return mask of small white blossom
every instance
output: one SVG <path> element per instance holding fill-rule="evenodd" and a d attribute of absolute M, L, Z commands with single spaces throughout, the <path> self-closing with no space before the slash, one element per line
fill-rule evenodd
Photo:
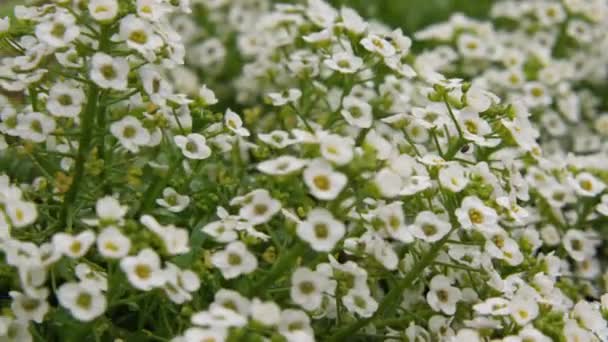
<path fill-rule="evenodd" d="M 497 214 L 495 210 L 483 204 L 483 203 L 478 197 L 472 196 L 467 196 L 462 202 L 461 206 L 455 212 L 459 222 L 464 229 L 469 229 L 474 228 L 484 232 L 494 232 L 498 228 L 497 224 L 498 218 Z"/>
<path fill-rule="evenodd" d="M 185 195 L 181 195 L 175 191 L 175 189 L 168 187 L 163 190 L 163 197 L 156 200 L 156 203 L 161 206 L 167 208 L 169 211 L 177 213 L 182 211 L 188 206 L 190 202 L 190 198 Z"/>
<path fill-rule="evenodd" d="M 88 9 L 91 16 L 94 20 L 102 22 L 110 21 L 115 18 L 118 13 L 119 6 L 117 0 L 91 0 L 88 5 Z"/>
<path fill-rule="evenodd" d="M 211 154 L 211 150 L 206 143 L 206 139 L 203 135 L 196 133 L 191 133 L 186 136 L 180 135 L 175 136 L 174 139 L 175 144 L 179 147 L 186 158 L 198 160 L 204 159 L 208 158 Z"/>
<path fill-rule="evenodd" d="M 229 279 L 235 278 L 243 274 L 247 274 L 252 272 L 257 268 L 258 264 L 256 257 L 252 253 L 248 251 L 245 245 L 241 241 L 236 241 L 228 244 L 225 249 L 214 253 L 211 258 L 211 262 L 215 267 L 219 268 L 224 278 Z"/>
<path fill-rule="evenodd" d="M 467 185 L 469 181 L 468 177 L 465 173 L 465 169 L 459 164 L 455 163 L 450 163 L 445 167 L 441 168 L 439 172 L 439 181 L 442 186 L 453 192 L 459 192 L 463 190 Z"/>
<path fill-rule="evenodd" d="M 307 218 L 299 223 L 296 230 L 299 237 L 303 240 L 309 243 L 310 247 L 314 250 L 328 252 L 332 250 L 336 244 L 345 235 L 345 227 L 343 223 L 335 219 L 331 213 L 325 209 L 319 208 L 315 208 L 309 212 Z"/>
<path fill-rule="evenodd" d="M 320 160 L 314 160 L 303 172 L 304 181 L 308 187 L 312 195 L 321 200 L 332 200 L 337 197 L 346 185 L 347 181 L 347 177 L 341 173 L 333 170 L 329 164 Z"/>
<path fill-rule="evenodd" d="M 409 229 L 412 235 L 417 238 L 429 242 L 436 242 L 445 236 L 451 230 L 451 225 L 444 220 L 440 219 L 437 215 L 430 211 L 421 211 L 416 217 L 414 224 L 410 225 Z"/>
<path fill-rule="evenodd" d="M 128 255 L 129 251 L 131 247 L 131 240 L 115 227 L 108 227 L 101 232 L 97 238 L 97 249 L 101 255 L 107 258 L 118 259 L 122 258 Z"/>
<path fill-rule="evenodd" d="M 120 260 L 120 267 L 126 274 L 129 281 L 133 287 L 145 291 L 149 291 L 154 288 L 162 286 L 166 282 L 165 275 L 161 268 L 160 259 L 157 253 L 149 248 L 141 250 L 136 256 L 129 256 Z"/>
<path fill-rule="evenodd" d="M 118 57 L 113 57 L 104 53 L 98 52 L 92 57 L 91 64 L 92 69 L 90 75 L 91 79 L 100 87 L 105 89 L 126 90 L 128 83 L 129 65 L 126 59 Z"/>
<path fill-rule="evenodd" d="M 83 286 L 82 284 L 76 283 L 64 283 L 57 291 L 57 297 L 60 304 L 64 307 L 69 310 L 73 317 L 78 320 L 87 322 L 92 320 L 103 314 L 106 310 L 107 302 L 104 294 L 98 290 Z"/>
<path fill-rule="evenodd" d="M 320 307 L 323 297 L 323 293 L 329 289 L 330 285 L 329 279 L 319 273 L 303 267 L 296 269 L 291 277 L 291 288 L 290 293 L 292 301 L 308 311 L 314 310 Z"/>
<path fill-rule="evenodd" d="M 250 134 L 249 130 L 243 126 L 242 120 L 238 114 L 227 108 L 224 118 L 224 122 L 227 128 L 237 135 L 243 137 L 248 137 Z"/>
<path fill-rule="evenodd" d="M 451 285 L 452 281 L 444 275 L 436 275 L 431 280 L 429 287 L 430 289 L 426 297 L 428 303 L 434 311 L 440 311 L 449 315 L 453 315 L 456 309 L 456 305 L 462 298 L 460 289 Z"/>
<path fill-rule="evenodd" d="M 351 54 L 346 52 L 335 53 L 331 58 L 325 60 L 324 63 L 327 67 L 338 72 L 346 74 L 351 74 L 357 71 L 362 67 L 363 63 L 362 59 Z"/>
<path fill-rule="evenodd" d="M 53 244 L 56 250 L 62 254 L 67 256 L 71 258 L 79 258 L 84 256 L 88 251 L 95 241 L 95 233 L 90 230 L 86 230 L 74 236 L 64 233 L 58 233 L 53 236 Z"/>

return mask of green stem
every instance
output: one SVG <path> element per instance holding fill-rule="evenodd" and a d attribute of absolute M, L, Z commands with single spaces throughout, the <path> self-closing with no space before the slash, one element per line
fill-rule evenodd
<path fill-rule="evenodd" d="M 443 98 L 448 110 L 448 112 L 451 118 L 457 129 L 459 137 L 462 139 L 463 137 L 463 133 L 459 123 L 454 114 L 448 99 L 447 93 L 444 93 Z"/>
<path fill-rule="evenodd" d="M 414 285 L 415 280 L 417 280 L 425 269 L 428 266 L 434 261 L 443 246 L 448 240 L 451 232 L 444 237 L 432 246 L 427 253 L 423 255 L 421 259 L 414 266 L 407 275 L 398 282 L 387 294 L 380 303 L 375 313 L 371 316 L 367 318 L 359 320 L 338 330 L 326 340 L 333 342 L 346 341 L 349 336 L 353 336 L 355 333 L 368 324 L 373 322 L 379 317 L 390 315 L 400 305 L 402 296 L 404 291 Z"/>
<path fill-rule="evenodd" d="M 445 153 L 444 158 L 446 160 L 450 160 L 454 158 L 454 157 L 462 148 L 467 142 L 466 140 L 462 138 L 458 138 L 458 139 L 455 143 L 451 145 L 447 152 Z"/>
<path fill-rule="evenodd" d="M 79 191 L 85 171 L 85 166 L 89 152 L 94 129 L 94 123 L 96 115 L 105 115 L 101 109 L 102 114 L 98 114 L 99 106 L 100 89 L 95 83 L 90 82 L 87 96 L 88 100 L 85 110 L 80 113 L 80 122 L 81 122 L 79 143 L 75 166 L 74 174 L 70 188 L 64 198 L 63 205 L 59 219 L 60 228 L 64 227 L 68 222 L 68 218 L 70 209 L 73 205 Z M 109 41 L 109 30 L 103 26 L 99 40 L 99 50 L 104 51 Z M 105 130 L 101 135 L 105 136 Z"/>
<path fill-rule="evenodd" d="M 294 247 L 282 255 L 274 265 L 268 274 L 256 284 L 252 288 L 251 294 L 257 294 L 264 293 L 266 289 L 268 289 L 272 283 L 277 281 L 280 276 L 281 276 L 294 266 L 300 256 L 306 252 L 307 248 L 306 244 L 298 241 Z"/>
<path fill-rule="evenodd" d="M 106 125 L 106 112 L 104 109 L 100 109 L 97 114 L 97 125 L 100 132 L 97 148 L 98 157 L 100 158 L 103 163 L 100 175 L 100 182 L 103 186 L 104 191 L 110 192 L 109 185 L 105 183 L 107 164 L 107 155 L 105 147 Z"/>
<path fill-rule="evenodd" d="M 66 224 L 70 208 L 73 204 L 77 196 L 81 184 L 85 169 L 85 165 L 90 145 L 92 135 L 93 123 L 97 110 L 99 91 L 98 85 L 91 84 L 88 93 L 87 97 L 89 100 L 85 109 L 80 115 L 81 123 L 81 132 L 75 166 L 74 176 L 70 188 L 65 196 L 59 220 L 62 228 Z"/>

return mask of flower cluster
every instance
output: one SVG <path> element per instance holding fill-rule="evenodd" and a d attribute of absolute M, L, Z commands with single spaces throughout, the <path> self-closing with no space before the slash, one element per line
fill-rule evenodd
<path fill-rule="evenodd" d="M 178 90 L 188 94 L 198 94 L 201 80 L 212 87 L 219 97 L 226 101 L 230 97 L 238 96 L 232 86 L 232 79 L 240 73 L 242 65 L 243 44 L 238 38 L 256 26 L 259 19 L 271 9 L 272 0 L 241 0 L 237 1 L 229 0 L 194 0 L 192 4 L 192 12 L 174 15 L 170 20 L 171 25 L 180 35 L 183 41 L 188 47 L 186 54 L 186 66 L 182 66 L 171 69 L 169 73 Z"/>
<path fill-rule="evenodd" d="M 603 1 L 574 1 L 544 0 L 524 3 L 507 1 L 498 2 L 492 9 L 492 21 L 479 21 L 455 14 L 447 22 L 433 25 L 415 34 L 416 38 L 427 43 L 427 49 L 417 57 L 416 66 L 421 69 L 434 70 L 467 78 L 484 87 L 488 87 L 501 96 L 507 98 L 520 98 L 532 114 L 542 136 L 545 153 L 565 155 L 569 152 L 584 153 L 607 152 L 605 140 L 608 135 L 608 108 L 602 99 L 608 73 L 606 48 L 608 43 L 605 33 L 608 20 L 608 5 Z"/>
<path fill-rule="evenodd" d="M 6 265 L 0 269 L 0 288 L 8 294 L 0 318 L 0 340 L 219 341 L 507 341 L 608 341 L 608 276 L 603 248 L 608 224 L 608 164 L 596 154 L 582 154 L 567 141 L 553 154 L 545 118 L 560 111 L 565 88 L 580 106 L 593 98 L 597 74 L 562 71 L 577 58 L 577 48 L 537 50 L 524 39 L 533 29 L 567 35 L 576 20 L 590 23 L 586 56 L 604 68 L 608 60 L 600 46 L 603 8 L 572 1 L 538 3 L 520 8 L 508 2 L 499 3 L 493 13 L 507 19 L 506 30 L 459 17 L 417 33 L 417 38 L 444 41 L 417 51 L 403 31 L 367 21 L 347 6 L 336 10 L 323 0 L 271 5 L 264 1 L 206 1 L 189 6 L 188 1 L 140 0 L 90 0 L 87 4 L 64 2 L 32 7 L 17 6 L 0 36 L 11 54 L 0 62 L 0 87 L 17 94 L 3 104 L 0 126 L 2 154 L 16 161 L 0 175 L 0 252 Z M 234 61 L 221 49 L 235 43 L 245 63 L 238 77 L 225 82 L 245 108 L 221 108 L 213 91 L 187 79 L 184 61 L 210 72 Z M 500 83 L 492 75 L 521 71 L 521 85 Z M 198 32 L 195 26 L 200 20 L 219 31 Z M 216 85 L 220 78 L 202 71 L 202 79 Z M 521 60 L 510 67 L 504 60 L 510 54 Z M 530 99 L 548 97 L 542 104 Z"/>

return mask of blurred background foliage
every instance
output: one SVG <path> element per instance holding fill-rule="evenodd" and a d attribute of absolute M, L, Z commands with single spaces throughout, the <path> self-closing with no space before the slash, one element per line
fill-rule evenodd
<path fill-rule="evenodd" d="M 411 33 L 427 25 L 447 19 L 452 13 L 461 12 L 471 16 L 480 18 L 485 16 L 488 12 L 492 4 L 495 0 L 329 0 L 335 7 L 346 6 L 352 7 L 356 9 L 367 18 L 374 18 L 387 24 L 394 27 L 402 27 L 405 33 Z M 20 0 L 0 0 L 0 16 L 4 16 L 8 15 L 16 4 L 24 3 L 26 1 Z"/>
<path fill-rule="evenodd" d="M 430 24 L 443 21 L 449 18 L 452 13 L 460 12 L 472 17 L 481 18 L 485 17 L 488 13 L 492 5 L 497 0 L 329 0 L 335 7 L 346 6 L 352 7 L 358 10 L 361 14 L 367 18 L 373 18 L 393 27 L 401 27 L 405 32 L 410 34 Z"/>

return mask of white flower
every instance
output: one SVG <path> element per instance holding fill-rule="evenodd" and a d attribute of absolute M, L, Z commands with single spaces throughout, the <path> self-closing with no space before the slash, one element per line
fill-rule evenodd
<path fill-rule="evenodd" d="M 486 55 L 487 51 L 487 43 L 485 43 L 478 37 L 467 33 L 463 33 L 458 36 L 457 46 L 459 51 L 463 56 L 471 58 L 482 58 Z"/>
<path fill-rule="evenodd" d="M 30 225 L 36 221 L 38 214 L 36 207 L 34 203 L 20 200 L 13 200 L 5 203 L 5 211 L 13 227 L 17 228 L 21 228 Z"/>
<path fill-rule="evenodd" d="M 325 159 L 338 165 L 344 165 L 349 163 L 353 158 L 354 154 L 353 150 L 354 142 L 351 138 L 347 138 L 336 134 L 328 134 L 323 136 L 319 139 L 321 154 Z"/>
<path fill-rule="evenodd" d="M 378 208 L 374 213 L 377 219 L 381 222 L 385 232 L 391 237 L 399 241 L 406 243 L 410 243 L 414 241 L 413 237 L 405 222 L 405 218 L 403 212 L 403 202 L 399 201 L 396 201 Z"/>
<path fill-rule="evenodd" d="M 247 317 L 233 310 L 217 304 L 212 304 L 208 311 L 202 311 L 194 314 L 191 318 L 192 323 L 197 325 L 218 328 L 240 327 L 247 324 Z"/>
<path fill-rule="evenodd" d="M 572 317 L 576 319 L 584 328 L 586 328 L 595 333 L 599 336 L 605 335 L 608 331 L 608 326 L 606 322 L 602 316 L 599 305 L 596 303 L 591 303 L 584 300 L 579 300 L 574 307 L 572 314 Z"/>
<path fill-rule="evenodd" d="M 332 7 L 326 2 L 321 0 L 309 0 L 307 4 L 306 14 L 315 25 L 322 27 L 327 27 L 331 26 L 334 22 L 337 16 L 336 10 Z"/>
<path fill-rule="evenodd" d="M 487 236 L 486 242 L 484 246 L 485 250 L 491 257 L 505 260 L 509 265 L 514 266 L 521 264 L 524 259 L 524 257 L 516 241 L 510 237 L 503 229 L 500 228 L 495 231 L 490 233 L 486 232 Z"/>
<path fill-rule="evenodd" d="M 203 101 L 205 105 L 212 105 L 217 104 L 218 100 L 214 92 L 205 85 L 203 85 L 199 90 L 199 96 Z"/>
<path fill-rule="evenodd" d="M 189 242 L 189 232 L 185 229 L 177 227 L 171 224 L 164 226 L 158 223 L 158 221 L 153 217 L 149 215 L 143 215 L 140 219 L 141 223 L 156 234 L 163 242 L 167 253 L 171 255 L 175 255 L 187 253 L 190 249 Z"/>
<path fill-rule="evenodd" d="M 236 291 L 224 289 L 220 289 L 220 290 L 216 292 L 214 297 L 213 306 L 218 305 L 230 310 L 234 311 L 239 314 L 243 316 L 247 316 L 250 312 L 250 308 L 251 304 L 249 300 Z"/>
<path fill-rule="evenodd" d="M 78 283 L 64 283 L 57 291 L 57 299 L 62 306 L 69 310 L 73 317 L 78 320 L 87 322 L 92 320 L 103 314 L 105 312 L 107 304 L 105 296 L 102 292 L 96 289 L 84 286 Z"/>
<path fill-rule="evenodd" d="M 263 142 L 273 147 L 278 149 L 282 149 L 296 142 L 296 140 L 289 137 L 289 135 L 287 132 L 279 130 L 275 130 L 271 132 L 266 134 L 262 133 L 258 134 L 258 138 Z"/>
<path fill-rule="evenodd" d="M 171 11 L 171 7 L 166 3 L 161 1 L 155 0 L 137 0 L 136 2 L 137 14 L 139 17 L 155 22 L 160 19 Z"/>
<path fill-rule="evenodd" d="M 518 336 L 521 340 L 522 342 L 524 341 L 539 342 L 551 342 L 552 340 L 551 338 L 545 335 L 540 331 L 535 328 L 531 325 L 527 325 L 519 332 Z"/>
<path fill-rule="evenodd" d="M 120 230 L 115 227 L 110 226 L 101 231 L 101 232 L 97 238 L 97 248 L 100 254 L 106 258 L 119 259 L 124 257 L 128 254 L 131 247 L 131 240 L 123 234 Z"/>
<path fill-rule="evenodd" d="M 328 210 L 321 208 L 315 208 L 309 212 L 306 220 L 298 223 L 296 231 L 299 237 L 303 240 L 309 243 L 312 249 L 317 251 L 328 252 L 332 250 L 336 244 L 345 235 L 345 225 L 340 221 L 336 220 Z"/>
<path fill-rule="evenodd" d="M 529 107 L 544 106 L 550 105 L 552 102 L 552 98 L 549 93 L 546 87 L 540 82 L 532 81 L 524 84 L 524 89 L 525 95 L 523 100 Z"/>
<path fill-rule="evenodd" d="M 167 262 L 164 270 L 166 282 L 163 286 L 165 292 L 174 303 L 179 304 L 192 300 L 192 296 L 191 293 L 197 291 L 200 287 L 200 281 L 197 274 L 189 270 L 183 270 L 171 263 Z"/>
<path fill-rule="evenodd" d="M 187 329 L 184 333 L 184 342 L 208 341 L 215 342 L 222 342 L 227 341 L 228 333 L 225 329 L 216 327 L 208 328 L 192 327 Z"/>
<path fill-rule="evenodd" d="M 161 37 L 154 33 L 153 26 L 143 20 L 132 14 L 129 14 L 120 20 L 119 32 L 118 35 L 121 40 L 126 42 L 129 47 L 141 53 L 147 60 L 153 60 L 155 56 L 154 51 L 162 47 L 163 45 L 163 41 Z"/>
<path fill-rule="evenodd" d="M 282 92 L 269 93 L 267 96 L 271 101 L 273 106 L 282 106 L 288 103 L 293 103 L 295 104 L 297 100 L 301 97 L 302 93 L 299 89 L 293 88 Z"/>
<path fill-rule="evenodd" d="M 384 57 L 389 57 L 395 54 L 397 49 L 393 46 L 390 42 L 383 38 L 375 34 L 369 34 L 367 37 L 363 38 L 360 42 L 363 47 L 367 50 L 378 54 Z"/>
<path fill-rule="evenodd" d="M 340 15 L 342 19 L 342 25 L 346 30 L 356 34 L 360 34 L 364 32 L 367 27 L 366 21 L 354 10 L 348 7 L 342 7 L 340 11 Z"/>
<path fill-rule="evenodd" d="M 306 165 L 305 161 L 292 156 L 286 155 L 274 159 L 265 161 L 258 164 L 257 168 L 260 172 L 271 175 L 286 175 L 300 170 Z"/>
<path fill-rule="evenodd" d="M 252 253 L 248 251 L 244 243 L 236 241 L 228 244 L 225 249 L 214 253 L 211 258 L 211 262 L 215 267 L 219 268 L 224 278 L 229 279 L 235 278 L 243 274 L 247 274 L 252 272 L 257 268 L 258 264 L 256 257 Z"/>
<path fill-rule="evenodd" d="M 131 285 L 136 288 L 144 291 L 148 291 L 161 286 L 166 282 L 165 275 L 161 267 L 161 262 L 157 253 L 149 248 L 141 250 L 136 256 L 130 256 L 123 258 L 120 262 L 120 267 L 126 274 Z"/>
<path fill-rule="evenodd" d="M 190 198 L 186 195 L 181 195 L 175 191 L 175 189 L 168 187 L 163 190 L 163 198 L 156 199 L 156 203 L 161 206 L 167 208 L 169 211 L 177 213 L 182 211 L 188 206 L 190 202 Z"/>
<path fill-rule="evenodd" d="M 476 86 L 472 86 L 467 92 L 465 96 L 467 105 L 469 107 L 474 111 L 478 113 L 484 112 L 489 109 L 492 104 L 497 97 L 494 95 Z"/>
<path fill-rule="evenodd" d="M 95 271 L 87 264 L 83 263 L 79 263 L 75 268 L 75 273 L 81 284 L 83 286 L 96 289 L 100 291 L 108 291 L 108 284 L 107 277 L 105 273 Z"/>
<path fill-rule="evenodd" d="M 361 128 L 370 128 L 373 122 L 372 107 L 366 102 L 356 97 L 352 96 L 346 96 L 343 101 L 343 108 L 340 112 L 346 122 L 353 126 Z"/>
<path fill-rule="evenodd" d="M 540 235 L 544 243 L 549 246 L 554 246 L 558 245 L 561 241 L 561 237 L 558 230 L 557 229 L 554 225 L 548 224 L 550 225 L 546 225 L 540 229 Z"/>
<path fill-rule="evenodd" d="M 591 332 L 581 327 L 576 320 L 572 319 L 567 319 L 564 326 L 563 333 L 566 342 L 590 341 L 594 341 L 596 339 Z"/>
<path fill-rule="evenodd" d="M 278 324 L 281 318 L 281 310 L 279 306 L 275 303 L 271 301 L 262 301 L 257 298 L 254 298 L 251 303 L 251 318 L 260 323 L 267 326 L 274 326 Z"/>
<path fill-rule="evenodd" d="M 436 335 L 440 340 L 445 341 L 449 341 L 449 337 L 450 338 L 454 336 L 454 330 L 450 327 L 451 323 L 451 319 L 440 315 L 434 315 L 429 319 L 428 324 L 429 332 Z"/>
<path fill-rule="evenodd" d="M 575 178 L 570 178 L 569 182 L 572 186 L 578 195 L 586 197 L 593 197 L 601 193 L 606 187 L 604 183 L 591 174 L 587 172 L 583 172 L 578 174 Z"/>
<path fill-rule="evenodd" d="M 245 195 L 232 200 L 231 204 L 235 204 L 242 205 L 239 211 L 239 216 L 253 225 L 257 225 L 268 222 L 281 208 L 281 203 L 277 200 L 273 199 L 268 191 L 264 189 L 256 189 Z"/>
<path fill-rule="evenodd" d="M 581 262 L 590 257 L 593 257 L 595 254 L 596 243 L 590 240 L 586 233 L 580 230 L 574 229 L 569 229 L 563 237 L 562 242 L 565 249 L 568 253 L 572 259 Z"/>
<path fill-rule="evenodd" d="M 88 5 L 88 9 L 91 16 L 94 20 L 102 22 L 110 21 L 115 18 L 118 13 L 118 0 L 91 0 Z"/>
<path fill-rule="evenodd" d="M 33 321 L 37 323 L 42 323 L 46 314 L 50 308 L 46 298 L 31 297 L 20 292 L 14 291 L 10 291 L 9 294 L 12 299 L 11 306 L 12 311 L 18 319 L 26 321 Z"/>
<path fill-rule="evenodd" d="M 606 194 L 601 197 L 601 202 L 597 205 L 596 209 L 601 215 L 608 216 L 608 194 Z"/>
<path fill-rule="evenodd" d="M 60 253 L 69 257 L 74 258 L 79 258 L 83 256 L 87 253 L 89 249 L 95 241 L 95 233 L 90 230 L 86 230 L 74 236 L 66 233 L 56 233 L 53 237 L 52 241 L 55 249 Z"/>
<path fill-rule="evenodd" d="M 324 63 L 327 67 L 338 72 L 346 74 L 350 74 L 354 73 L 360 69 L 363 65 L 363 61 L 362 59 L 347 52 L 340 52 L 331 56 L 331 58 L 325 60 Z"/>
<path fill-rule="evenodd" d="M 447 166 L 440 169 L 438 178 L 441 186 L 453 192 L 459 192 L 463 190 L 467 185 L 469 183 L 469 179 L 465 173 L 465 168 L 457 163 L 449 163 Z"/>
<path fill-rule="evenodd" d="M 80 30 L 79 25 L 76 24 L 76 20 L 73 15 L 70 14 L 65 11 L 58 11 L 46 20 L 37 25 L 35 30 L 36 36 L 40 41 L 45 43 L 54 48 L 59 48 L 64 47 L 80 36 Z"/>
<path fill-rule="evenodd" d="M 290 336 L 296 336 L 300 339 L 294 339 L 288 341 L 300 341 L 305 342 L 314 341 L 314 333 L 310 324 L 310 317 L 304 312 L 299 310 L 287 309 L 282 311 L 281 316 L 281 320 L 278 326 L 278 331 L 287 338 Z"/>
<path fill-rule="evenodd" d="M 208 158 L 211 154 L 211 150 L 206 143 L 206 139 L 203 135 L 196 133 L 191 133 L 186 136 L 180 135 L 175 135 L 174 140 L 175 144 L 179 147 L 186 158 L 198 160 L 204 159 Z"/>
<path fill-rule="evenodd" d="M 473 307 L 474 311 L 480 314 L 485 315 L 502 316 L 510 314 L 509 305 L 510 301 L 501 297 L 491 297 L 480 303 L 474 305 Z"/>
<path fill-rule="evenodd" d="M 128 83 L 129 65 L 126 59 L 119 57 L 115 58 L 104 53 L 97 52 L 92 58 L 91 63 L 92 67 L 90 76 L 92 81 L 96 83 L 100 87 L 105 89 L 126 90 Z"/>
<path fill-rule="evenodd" d="M 305 267 L 300 267 L 294 271 L 291 277 L 291 287 L 290 294 L 292 301 L 306 310 L 311 311 L 320 307 L 323 299 L 323 293 L 329 289 L 331 283 L 327 277 L 319 272 L 315 272 Z"/>
<path fill-rule="evenodd" d="M 377 301 L 370 295 L 369 290 L 362 291 L 362 290 L 355 288 L 348 290 L 346 295 L 342 298 L 342 302 L 347 309 L 348 310 L 357 314 L 362 317 L 371 317 L 376 311 L 378 307 Z"/>
<path fill-rule="evenodd" d="M 323 200 L 332 200 L 337 197 L 346 185 L 347 181 L 347 177 L 342 173 L 334 171 L 328 163 L 318 159 L 314 161 L 304 170 L 303 175 L 304 181 L 308 187 L 312 195 L 318 199 Z"/>
<path fill-rule="evenodd" d="M 47 138 L 56 128 L 56 124 L 52 117 L 36 112 L 29 112 L 18 116 L 17 130 L 19 137 L 25 140 L 29 140 L 38 143 L 44 142 Z"/>
<path fill-rule="evenodd" d="M 171 96 L 173 91 L 172 86 L 164 79 L 159 71 L 154 67 L 150 65 L 144 65 L 139 69 L 139 73 L 143 87 L 153 103 L 159 106 L 166 106 L 166 99 Z"/>
<path fill-rule="evenodd" d="M 429 291 L 426 297 L 428 303 L 434 311 L 440 311 L 448 315 L 453 315 L 455 312 L 457 302 L 461 300 L 462 297 L 460 289 L 451 286 L 452 281 L 444 275 L 436 275 L 431 280 L 429 286 Z"/>
<path fill-rule="evenodd" d="M 83 90 L 73 84 L 66 82 L 58 82 L 52 86 L 49 92 L 49 97 L 46 104 L 48 112 L 54 116 L 61 117 L 76 118 L 81 111 L 83 103 L 85 102 L 85 95 Z"/>
<path fill-rule="evenodd" d="M 450 223 L 440 219 L 437 215 L 430 211 L 422 211 L 417 215 L 414 223 L 408 227 L 412 235 L 417 238 L 429 242 L 435 242 L 439 240 L 449 233 L 451 227 Z"/>
<path fill-rule="evenodd" d="M 224 120 L 225 126 L 237 135 L 243 137 L 248 137 L 250 134 L 249 130 L 243 126 L 243 122 L 239 115 L 228 108 L 225 113 Z"/>
<path fill-rule="evenodd" d="M 214 221 L 209 223 L 204 226 L 201 230 L 207 234 L 213 237 L 216 241 L 224 243 L 229 242 L 236 240 L 238 236 L 236 231 L 242 228 L 242 226 L 247 225 L 241 218 L 237 216 L 233 216 L 229 215 L 227 211 L 222 207 L 217 207 L 217 216 L 221 219 L 218 221 Z"/>
<path fill-rule="evenodd" d="M 139 152 L 139 148 L 148 144 L 151 137 L 147 129 L 145 129 L 140 121 L 134 117 L 129 115 L 115 122 L 110 125 L 110 131 L 120 142 L 124 148 L 133 153 Z"/>
<path fill-rule="evenodd" d="M 538 131 L 533 127 L 527 116 L 526 108 L 521 103 L 517 103 L 513 105 L 518 114 L 514 120 L 501 119 L 501 123 L 508 129 L 516 143 L 522 148 L 527 151 L 531 151 L 538 147 L 536 140 L 539 135 Z"/>
<path fill-rule="evenodd" d="M 509 310 L 513 319 L 518 325 L 523 326 L 527 324 L 538 316 L 539 312 L 538 304 L 534 301 L 524 296 L 523 298 L 516 295 L 516 297 L 511 300 L 509 304 Z"/>
<path fill-rule="evenodd" d="M 485 120 L 481 119 L 478 113 L 466 110 L 462 110 L 459 114 L 459 119 L 462 123 L 462 129 L 464 138 L 475 143 L 476 144 L 482 146 L 494 146 L 499 143 L 499 139 L 490 139 L 488 140 L 484 137 L 492 132 L 492 129 L 488 123 Z"/>
<path fill-rule="evenodd" d="M 127 214 L 128 208 L 129 207 L 121 205 L 119 201 L 115 198 L 111 196 L 105 196 L 97 200 L 95 208 L 96 208 L 96 214 L 99 220 L 91 223 L 86 222 L 93 225 L 104 224 L 115 224 L 122 225 L 123 221 L 123 217 Z"/>
<path fill-rule="evenodd" d="M 472 329 L 464 328 L 455 333 L 457 334 L 448 341 L 453 342 L 458 342 L 462 341 L 473 342 L 481 342 L 483 341 L 478 331 Z"/>
<path fill-rule="evenodd" d="M 374 178 L 374 182 L 380 193 L 383 197 L 390 198 L 396 197 L 400 192 L 403 186 L 403 181 L 401 176 L 396 172 L 387 167 L 386 167 L 377 172 Z"/>
<path fill-rule="evenodd" d="M 467 196 L 462 202 L 460 208 L 455 211 L 455 213 L 462 228 L 467 229 L 475 228 L 483 232 L 494 232 L 499 228 L 497 223 L 498 221 L 498 217 L 496 211 L 489 207 L 484 205 L 482 201 L 477 196 Z"/>

